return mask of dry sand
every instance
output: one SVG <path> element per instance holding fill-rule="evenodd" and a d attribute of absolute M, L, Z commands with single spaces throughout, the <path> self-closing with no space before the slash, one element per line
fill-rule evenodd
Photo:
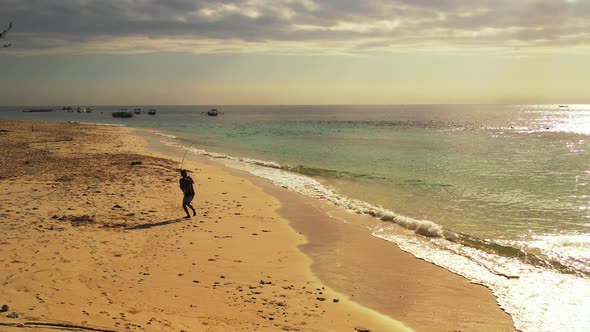
<path fill-rule="evenodd" d="M 488 290 L 403 252 L 391 244 L 374 238 L 356 227 L 327 218 L 316 206 L 298 195 L 288 193 L 252 178 L 210 163 L 185 163 L 195 181 L 197 217 L 186 220 L 180 207 L 181 195 L 178 185 L 178 162 L 148 150 L 146 140 L 130 135 L 127 128 L 75 124 L 0 120 L 0 300 L 10 308 L 0 315 L 0 330 L 184 331 L 354 331 L 361 328 L 373 331 L 399 331 L 407 329 L 391 316 L 420 331 L 495 331 L 512 330 L 510 317 L 500 310 Z"/>

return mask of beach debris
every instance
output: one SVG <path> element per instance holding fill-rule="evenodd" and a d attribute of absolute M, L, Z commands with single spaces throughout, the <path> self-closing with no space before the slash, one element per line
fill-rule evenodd
<path fill-rule="evenodd" d="M 333 301 L 333 303 L 338 303 L 340 300 L 338 298 L 334 298 Z"/>
<path fill-rule="evenodd" d="M 19 314 L 18 313 L 13 311 L 14 312 L 12 312 L 6 316 L 6 317 L 15 319 L 19 317 Z"/>
<path fill-rule="evenodd" d="M 129 164 L 131 165 L 142 165 L 142 161 L 134 161 Z"/>
<path fill-rule="evenodd" d="M 355 327 L 355 329 L 354 327 L 355 331 L 360 332 L 370 332 L 371 330 L 366 328 L 360 327 Z"/>
<path fill-rule="evenodd" d="M 316 299 L 319 301 L 324 302 L 326 299 L 323 297 L 317 297 Z"/>
<path fill-rule="evenodd" d="M 5 304 L 0 308 L 0 312 L 7 312 L 9 310 L 9 306 Z"/>
<path fill-rule="evenodd" d="M 90 223 L 94 222 L 94 220 L 92 216 L 86 215 L 77 216 L 73 215 L 63 215 L 63 216 L 59 218 L 59 220 L 64 221 L 70 221 L 70 222 L 79 224 L 84 223 Z"/>

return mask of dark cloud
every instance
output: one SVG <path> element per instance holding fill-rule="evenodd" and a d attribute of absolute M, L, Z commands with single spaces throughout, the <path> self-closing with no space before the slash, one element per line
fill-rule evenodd
<path fill-rule="evenodd" d="M 356 51 L 376 48 L 383 49 L 420 44 L 474 46 L 484 44 L 492 46 L 515 45 L 526 46 L 577 45 L 588 40 L 590 5 L 588 1 L 546 0 L 336 0 L 165 0 L 0 0 L 0 22 L 15 22 L 15 27 L 11 35 L 14 46 L 11 51 L 65 49 L 72 51 L 93 43 L 113 44 L 112 48 L 125 51 L 125 46 L 117 41 L 138 38 L 145 41 L 180 40 L 192 45 L 213 40 L 227 43 L 228 49 L 239 49 L 241 44 L 263 43 L 267 45 L 285 43 L 304 43 L 331 45 L 339 51 Z"/>

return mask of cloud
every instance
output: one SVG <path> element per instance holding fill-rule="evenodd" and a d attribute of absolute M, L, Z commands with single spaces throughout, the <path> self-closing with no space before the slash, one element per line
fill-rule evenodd
<path fill-rule="evenodd" d="M 366 0 L 161 0 L 0 0 L 0 22 L 14 21 L 15 26 L 11 34 L 12 48 L 9 52 L 23 53 L 102 52 L 123 53 L 169 51 L 184 51 L 200 53 L 224 52 L 339 53 L 357 54 L 376 51 L 385 52 L 404 50 L 443 49 L 467 50 L 523 48 L 533 49 L 548 49 L 554 47 L 574 47 L 584 49 L 590 44 L 590 5 L 588 1 L 578 0 Z"/>

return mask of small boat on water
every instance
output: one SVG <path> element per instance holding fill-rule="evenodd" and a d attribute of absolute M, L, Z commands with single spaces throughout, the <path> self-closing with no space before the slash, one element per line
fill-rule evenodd
<path fill-rule="evenodd" d="M 142 113 L 142 109 L 140 108 L 135 108 L 134 110 L 134 114 L 140 114 Z"/>
<path fill-rule="evenodd" d="M 201 115 L 213 116 L 222 115 L 225 113 L 218 111 L 218 109 L 210 109 L 209 111 L 205 112 L 201 112 Z"/>
<path fill-rule="evenodd" d="M 133 117 L 133 113 L 132 112 L 124 111 L 120 111 L 118 112 L 112 112 L 112 117 L 115 118 L 131 118 Z"/>
<path fill-rule="evenodd" d="M 157 110 L 155 109 L 151 109 L 148 111 L 148 115 L 156 115 Z"/>
<path fill-rule="evenodd" d="M 31 109 L 27 110 L 23 110 L 23 112 L 51 112 L 54 110 L 52 109 Z"/>

